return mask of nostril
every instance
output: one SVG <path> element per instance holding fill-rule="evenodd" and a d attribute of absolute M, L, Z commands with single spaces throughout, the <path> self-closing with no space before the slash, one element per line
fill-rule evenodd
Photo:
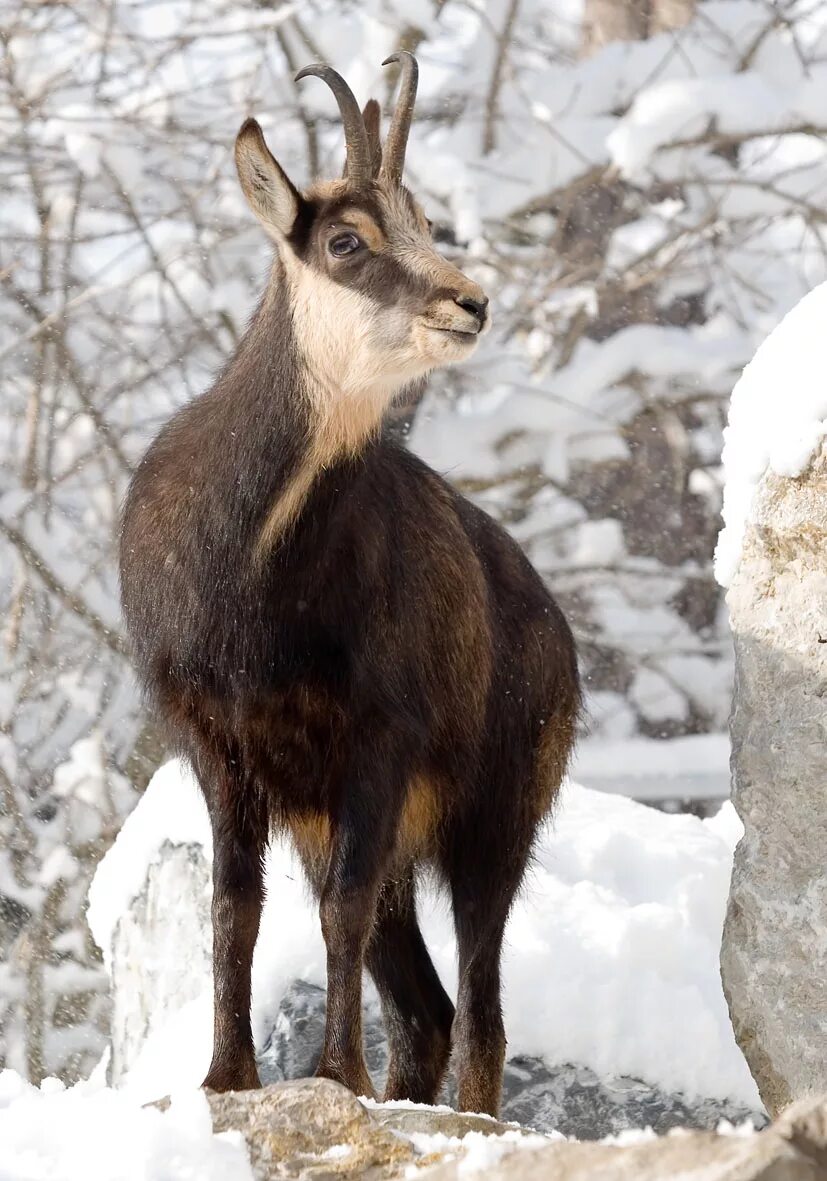
<path fill-rule="evenodd" d="M 476 317 L 482 325 L 485 321 L 488 303 L 488 298 L 484 296 L 480 299 L 476 299 L 466 295 L 454 298 L 456 304 Z"/>

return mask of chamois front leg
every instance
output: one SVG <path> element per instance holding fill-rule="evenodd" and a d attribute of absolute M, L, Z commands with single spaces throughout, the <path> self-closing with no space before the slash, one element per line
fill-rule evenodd
<path fill-rule="evenodd" d="M 365 951 L 374 922 L 378 896 L 394 843 L 399 807 L 395 783 L 381 782 L 369 771 L 349 778 L 334 829 L 329 865 L 320 900 L 320 919 L 327 952 L 327 1000 L 324 1044 L 316 1074 L 340 1082 L 356 1094 L 376 1097 L 364 1060 L 362 1029 L 362 974 Z"/>
<path fill-rule="evenodd" d="M 258 786 L 233 775 L 228 767 L 205 792 L 213 831 L 213 895 L 212 904 L 214 1003 L 214 1039 L 212 1060 L 203 1086 L 219 1091 L 251 1089 L 261 1086 L 256 1065 L 251 1025 L 251 965 L 258 932 L 263 901 L 263 862 L 268 830 L 266 799 Z"/>

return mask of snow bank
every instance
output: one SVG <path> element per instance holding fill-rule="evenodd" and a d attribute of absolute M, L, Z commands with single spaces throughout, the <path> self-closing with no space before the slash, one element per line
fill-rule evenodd
<path fill-rule="evenodd" d="M 711 824 L 690 816 L 667 815 L 629 801 L 569 784 L 552 828 L 543 835 L 533 869 L 509 923 L 504 960 L 505 1015 L 510 1055 L 542 1056 L 550 1065 L 572 1063 L 590 1067 L 601 1076 L 632 1075 L 669 1091 L 759 1105 L 757 1092 L 733 1036 L 719 979 L 718 956 L 734 844 L 740 834 L 729 808 Z M 189 773 L 177 762 L 160 770 L 99 868 L 92 892 L 90 922 L 97 941 L 107 950 L 116 918 L 141 884 L 144 865 L 174 833 L 201 840 L 209 857 L 208 828 L 203 804 Z M 253 1027 L 259 1045 L 273 1027 L 284 991 L 295 977 L 324 986 L 325 958 L 316 909 L 307 897 L 298 864 L 287 846 L 275 844 L 267 866 L 267 899 L 253 969 Z M 165 1094 L 172 1085 L 198 1084 L 209 1060 L 212 1033 L 209 988 L 200 1000 L 173 1014 L 147 1045 L 126 1084 L 146 1099 Z M 437 967 L 449 991 L 456 989 L 455 946 L 446 902 L 430 890 L 423 890 L 420 907 L 423 929 Z"/>
<path fill-rule="evenodd" d="M 208 858 L 212 859 L 212 843 L 209 819 L 190 768 L 187 764 L 173 759 L 157 771 L 137 807 L 130 813 L 110 849 L 100 864 L 90 887 L 88 898 L 87 921 L 108 968 L 112 933 L 118 920 L 143 886 L 147 867 L 158 854 L 164 840 L 177 844 L 193 843 L 202 845 Z"/>
<path fill-rule="evenodd" d="M 0 1181 L 131 1181 L 254 1181 L 243 1136 L 237 1132 L 213 1134 L 211 1117 L 205 1094 L 192 1090 L 172 1098 L 168 1111 L 142 1108 L 133 1098 L 90 1081 L 66 1090 L 56 1079 L 46 1079 L 39 1089 L 28 1084 L 11 1070 L 0 1071 Z"/>
<path fill-rule="evenodd" d="M 768 468 L 780 476 L 794 477 L 802 475 L 827 429 L 827 283 L 820 284 L 801 300 L 762 343 L 733 390 L 727 426 L 724 431 L 723 465 L 725 476 L 722 529 L 715 554 L 715 575 L 720 584 L 728 587 L 737 567 L 755 490 Z"/>

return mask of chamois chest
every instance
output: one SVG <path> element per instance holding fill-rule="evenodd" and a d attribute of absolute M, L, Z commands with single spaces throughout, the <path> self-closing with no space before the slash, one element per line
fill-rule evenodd
<path fill-rule="evenodd" d="M 429 693 L 438 699 L 446 645 L 456 641 L 461 658 L 453 675 L 463 676 L 466 661 L 485 662 L 484 588 L 477 559 L 453 508 L 452 494 L 436 475 L 402 449 L 380 439 L 356 458 L 337 463 L 318 475 L 288 533 L 262 554 L 257 545 L 267 513 L 289 485 L 295 460 L 273 444 L 257 465 L 204 437 L 184 456 L 162 436 L 133 482 L 124 512 L 121 558 L 124 609 L 144 682 L 157 698 L 186 686 L 189 692 L 252 703 L 298 687 L 346 706 L 353 695 L 402 700 L 404 711 L 421 712 Z"/>

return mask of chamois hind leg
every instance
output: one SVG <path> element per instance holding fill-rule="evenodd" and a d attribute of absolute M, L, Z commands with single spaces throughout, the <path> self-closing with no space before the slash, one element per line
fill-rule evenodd
<path fill-rule="evenodd" d="M 497 1116 L 501 1095 L 506 1043 L 502 1014 L 500 961 L 506 920 L 526 866 L 530 842 L 512 840 L 495 825 L 471 823 L 453 836 L 445 868 L 450 882 L 458 952 L 458 987 L 457 1010 L 453 1028 L 454 1060 L 458 1083 L 458 1109 Z"/>
<path fill-rule="evenodd" d="M 366 733 L 366 744 L 351 753 L 348 772 L 339 794 L 340 808 L 332 823 L 329 861 L 320 900 L 320 919 L 327 952 L 327 999 L 324 1043 L 316 1074 L 342 1083 L 358 1095 L 375 1095 L 364 1059 L 362 1028 L 362 972 L 367 945 L 372 931 L 380 889 L 387 872 L 393 848 L 404 789 L 404 775 L 394 751 Z"/>
<path fill-rule="evenodd" d="M 407 870 L 400 878 L 386 882 L 380 895 L 374 927 L 366 953 L 366 963 L 380 995 L 390 1050 L 390 1058 L 384 1100 L 403 1099 L 429 1104 L 435 1102 L 449 1061 L 454 1008 L 439 979 L 424 942 L 416 917 L 414 879 L 412 870 Z"/>
<path fill-rule="evenodd" d="M 258 933 L 263 899 L 263 861 L 268 834 L 268 811 L 266 797 L 259 784 L 241 774 L 239 761 L 202 758 L 193 760 L 208 806 L 213 836 L 213 889 L 212 910 L 214 998 L 214 1040 L 212 1061 L 203 1085 L 218 1091 L 249 1089 L 261 1086 L 255 1060 L 250 1014 L 252 957 Z"/>

